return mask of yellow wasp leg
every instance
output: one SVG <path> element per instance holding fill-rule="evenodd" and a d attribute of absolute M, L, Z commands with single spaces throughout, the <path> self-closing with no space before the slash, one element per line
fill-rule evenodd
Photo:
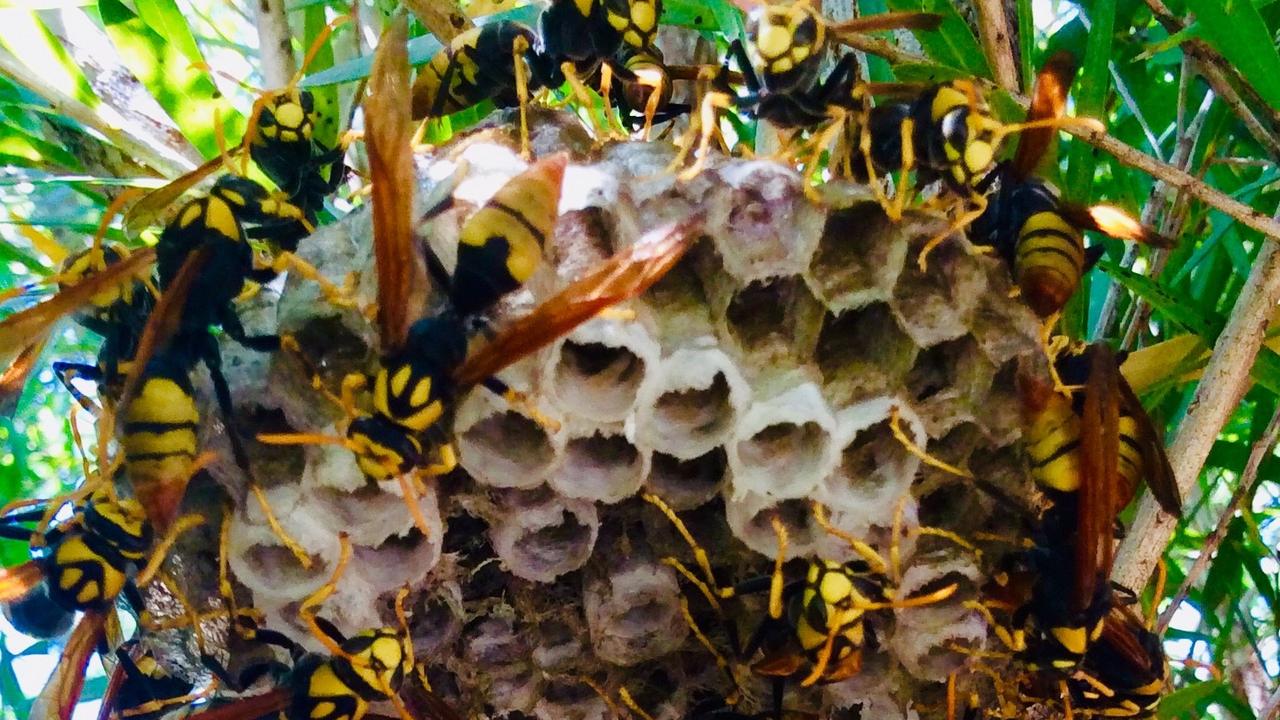
<path fill-rule="evenodd" d="M 528 82 L 524 61 L 524 57 L 530 48 L 528 41 L 522 36 L 517 36 L 513 42 L 512 51 L 515 75 L 517 95 L 519 102 L 521 145 L 521 157 L 527 160 L 531 158 L 531 154 L 527 116 L 529 100 Z"/>
<path fill-rule="evenodd" d="M 900 427 L 900 413 L 896 406 L 891 410 L 890 423 L 890 429 L 895 438 L 900 442 L 909 453 L 917 457 L 930 466 L 934 467 L 963 478 L 972 479 L 973 475 L 968 471 L 951 465 L 929 454 L 912 441 Z"/>
<path fill-rule="evenodd" d="M 314 265 L 300 258 L 294 253 L 285 251 L 278 254 L 271 262 L 271 269 L 277 273 L 286 271 L 294 272 L 317 285 L 327 302 L 342 308 L 359 308 L 359 304 L 355 297 L 356 273 L 349 273 L 340 287 L 322 275 Z"/>
<path fill-rule="evenodd" d="M 149 584 L 159 570 L 169 550 L 181 534 L 204 523 L 205 519 L 201 514 L 191 514 L 179 518 L 168 530 L 158 543 L 154 545 L 147 563 L 134 579 L 140 587 Z"/>
<path fill-rule="evenodd" d="M 812 504 L 814 519 L 824 530 L 833 536 L 844 541 L 860 556 L 867 562 L 872 572 L 880 574 L 887 574 L 888 567 L 882 556 L 869 545 L 856 537 L 831 524 L 824 505 L 814 500 Z"/>
<path fill-rule="evenodd" d="M 322 630 L 316 622 L 316 610 L 336 589 L 338 581 L 345 570 L 351 555 L 351 546 L 347 534 L 343 532 L 338 535 L 340 547 L 340 554 L 330 578 L 327 580 L 302 602 L 298 610 L 298 615 L 307 625 L 312 634 L 328 652 L 335 656 L 352 660 L 351 656 L 342 649 L 335 640 Z"/>
<path fill-rule="evenodd" d="M 260 508 L 271 531 L 294 556 L 302 567 L 309 570 L 312 564 L 310 556 L 300 544 L 283 529 L 273 511 L 261 486 L 255 481 L 249 482 L 249 488 Z"/>
<path fill-rule="evenodd" d="M 918 266 L 921 272 L 927 272 L 927 257 L 934 248 L 953 234 L 962 230 L 974 222 L 985 212 L 988 202 L 985 196 L 975 194 L 970 199 L 973 203 L 972 207 L 965 211 L 950 224 L 947 229 L 929 240 L 922 249 L 918 257 Z M 992 247 L 969 244 L 969 254 L 986 254 L 993 251 Z"/>

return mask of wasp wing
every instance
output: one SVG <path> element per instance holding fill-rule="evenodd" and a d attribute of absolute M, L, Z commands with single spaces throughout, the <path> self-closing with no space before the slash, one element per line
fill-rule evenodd
<path fill-rule="evenodd" d="M 1075 74 L 1077 65 L 1076 59 L 1069 51 L 1060 51 L 1049 58 L 1037 76 L 1026 122 L 1045 121 L 1062 117 L 1064 113 L 1068 91 Z M 1016 178 L 1026 178 L 1033 174 L 1037 166 L 1057 134 L 1058 128 L 1049 123 L 1042 127 L 1029 128 L 1021 133 L 1012 165 Z"/>
<path fill-rule="evenodd" d="M 0 568 L 0 603 L 8 603 L 23 597 L 38 585 L 44 579 L 44 573 L 38 562 L 32 560 L 13 567 Z"/>
<path fill-rule="evenodd" d="M 1176 245 L 1176 240 L 1160 234 L 1143 224 L 1128 212 L 1114 205 L 1106 204 L 1097 204 L 1087 206 L 1060 200 L 1058 211 L 1076 227 L 1101 233 L 1113 238 L 1141 243 L 1160 248 L 1170 248 Z"/>
<path fill-rule="evenodd" d="M 400 347 L 404 342 L 410 323 L 421 314 L 422 307 L 413 308 L 413 289 L 423 287 L 426 275 L 413 249 L 412 211 L 414 172 L 411 142 L 414 127 L 410 118 L 409 75 L 405 19 L 400 17 L 389 25 L 379 44 L 369 82 L 369 94 L 365 102 L 366 137 L 372 181 L 372 196 L 375 258 L 378 282 L 377 301 L 377 319 L 384 352 Z M 420 303 L 425 300 L 420 293 L 415 300 Z"/>
<path fill-rule="evenodd" d="M 31 705 L 29 717 L 33 720 L 70 720 L 78 702 L 83 688 L 87 665 L 99 642 L 107 615 L 102 612 L 87 612 L 82 617 L 67 639 L 60 659 L 48 682 Z"/>
<path fill-rule="evenodd" d="M 36 306 L 13 314 L 0 323 L 0 352 L 0 361 L 9 365 L 0 376 L 0 414 L 11 414 L 24 388 L 28 377 L 37 364 L 53 325 L 59 318 L 91 302 L 93 298 L 113 286 L 134 282 L 135 278 L 149 270 L 150 264 L 154 259 L 154 250 L 146 249 L 132 254 L 127 258 L 88 276 L 81 282 L 65 289 Z"/>
<path fill-rule="evenodd" d="M 455 378 L 461 389 L 471 387 L 568 333 L 606 308 L 641 294 L 670 270 L 691 245 L 697 231 L 690 223 L 668 228 L 664 234 L 653 240 L 644 240 L 604 261 L 593 270 L 538 306 L 529 314 L 505 329 L 468 358 L 456 371 Z"/>
<path fill-rule="evenodd" d="M 12 416 L 26 383 L 27 379 L 39 360 L 49 337 L 49 331 L 47 330 L 22 350 L 9 367 L 0 374 L 0 416 Z"/>
<path fill-rule="evenodd" d="M 1108 345 L 1100 342 L 1089 347 L 1089 374 L 1081 416 L 1080 448 L 1082 457 L 1083 475 L 1078 494 L 1074 609 L 1080 611 L 1091 605 L 1098 582 L 1105 582 L 1109 575 L 1114 547 L 1113 532 L 1117 499 L 1119 495 L 1119 421 L 1118 366 Z"/>
<path fill-rule="evenodd" d="M 224 165 L 224 155 L 218 155 L 183 175 L 145 195 L 130 207 L 124 216 L 124 229 L 127 236 L 136 237 L 145 229 L 160 222 L 163 215 L 175 205 L 176 200 L 203 180 Z M 228 164 L 233 156 L 225 156 Z"/>
<path fill-rule="evenodd" d="M 257 695 L 239 698 L 231 702 L 190 715 L 190 720 L 242 720 L 249 718 L 275 717 L 275 714 L 288 708 L 293 693 L 288 687 L 279 687 Z"/>
<path fill-rule="evenodd" d="M 1123 376 L 1119 374 L 1118 381 L 1119 403 L 1127 415 L 1131 416 L 1136 424 L 1145 480 L 1152 493 L 1166 513 L 1181 518 L 1182 503 L 1176 479 L 1166 454 L 1162 438 L 1136 394 Z"/>

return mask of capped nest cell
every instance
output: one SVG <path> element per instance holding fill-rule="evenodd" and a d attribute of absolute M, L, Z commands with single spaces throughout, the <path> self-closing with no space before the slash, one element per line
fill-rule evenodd
<path fill-rule="evenodd" d="M 319 611 L 347 632 L 394 621 L 387 599 L 407 585 L 416 646 L 442 696 L 470 717 L 612 717 L 623 686 L 659 717 L 674 718 L 734 690 L 685 621 L 682 602 L 712 644 L 749 680 L 738 709 L 750 714 L 770 706 L 767 684 L 750 685 L 750 658 L 734 658 L 725 623 L 672 561 L 701 576 L 688 543 L 640 494 L 653 493 L 681 515 L 725 586 L 770 574 L 783 532 L 788 580 L 810 559 L 856 560 L 850 536 L 901 562 L 894 575 L 903 593 L 956 583 L 957 596 L 927 607 L 868 611 L 862 673 L 840 684 L 787 689 L 786 707 L 821 714 L 859 707 L 877 717 L 932 717 L 911 698 L 937 696 L 937 683 L 965 659 L 955 648 L 982 646 L 986 627 L 962 602 L 984 583 L 993 560 L 933 537 L 922 548 L 921 523 L 968 534 L 1002 513 L 973 483 L 925 463 L 899 437 L 953 465 L 978 472 L 1013 498 L 1028 494 L 1018 446 L 1017 368 L 1036 362 L 1038 325 L 1030 311 L 1008 296 L 1008 271 L 997 258 L 970 254 L 956 237 L 939 245 L 921 272 L 915 255 L 948 221 L 916 210 L 892 222 L 863 186 L 846 185 L 829 205 L 811 200 L 798 173 L 769 160 L 713 159 L 701 175 L 683 184 L 665 169 L 675 150 L 665 142 L 614 142 L 591 156 L 568 116 L 538 112 L 533 134 L 535 155 L 570 151 L 560 220 L 543 269 L 493 315 L 498 329 L 599 261 L 672 223 L 689 223 L 701 238 L 662 282 L 617 313 L 593 319 L 501 374 L 527 398 L 517 405 L 481 386 L 462 397 L 442 424 L 455 442 L 460 466 L 448 476 L 426 479 L 412 514 L 398 482 L 371 484 L 340 445 L 252 449 L 256 473 L 282 526 L 313 560 L 306 570 L 275 534 L 235 468 L 217 473 L 235 506 L 229 561 L 243 602 L 265 610 L 271 625 L 314 647 L 290 613 L 331 574 L 343 531 L 353 546 L 353 562 Z M 261 307 L 254 322 L 290 331 L 331 389 L 348 373 L 373 371 L 381 349 L 367 315 L 325 303 L 305 279 L 289 277 L 277 302 Z M 314 388 L 307 368 L 289 353 L 240 363 L 234 346 L 225 350 L 232 382 L 247 434 L 263 431 L 341 435 L 347 419 Z M 418 156 L 420 202 L 469 162 L 457 206 L 418 229 L 450 268 L 459 227 L 478 202 L 526 166 L 500 132 L 480 131 Z M 375 292 L 368 209 L 362 208 L 303 242 L 298 253 L 336 283 L 356 272 L 357 301 L 371 303 Z M 745 637 L 765 613 L 762 597 L 724 604 Z M 671 685 L 654 694 L 642 678 L 659 675 Z M 825 508 L 837 535 L 815 519 L 814 502 Z"/>

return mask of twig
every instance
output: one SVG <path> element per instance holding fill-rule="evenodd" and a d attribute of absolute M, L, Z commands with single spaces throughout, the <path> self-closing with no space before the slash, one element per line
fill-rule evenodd
<path fill-rule="evenodd" d="M 1018 92 L 1020 88 L 1017 67 L 1015 62 L 1009 22 L 1005 12 L 1005 3 L 1001 0 L 977 0 L 976 5 L 979 32 L 986 56 L 991 62 L 996 82 L 1003 88 L 1011 92 Z"/>
<path fill-rule="evenodd" d="M 252 3 L 259 40 L 259 54 L 262 74 L 267 87 L 275 88 L 282 87 L 288 84 L 298 70 L 292 50 L 292 33 L 288 23 L 284 0 L 258 0 Z"/>
<path fill-rule="evenodd" d="M 1251 384 L 1250 371 L 1265 335 L 1269 319 L 1280 297 L 1280 241 L 1280 235 L 1271 234 L 1272 242 L 1263 243 L 1226 326 L 1215 343 L 1213 352 L 1168 452 L 1168 457 L 1182 497 L 1189 496 L 1216 438 Z M 1113 579 L 1126 587 L 1139 588 L 1144 586 L 1170 538 L 1176 519 L 1163 514 L 1152 496 L 1147 495 L 1141 503 L 1131 530 L 1117 554 Z"/>
<path fill-rule="evenodd" d="M 23 87 L 43 97 L 56 113 L 66 116 L 99 133 L 123 152 L 149 167 L 162 177 L 174 177 L 194 168 L 195 164 L 164 147 L 160 147 L 128 132 L 104 116 L 96 109 L 89 106 L 51 86 L 48 82 L 7 51 L 0 51 L 0 75 L 5 75 Z"/>
<path fill-rule="evenodd" d="M 1208 112 L 1212 105 L 1213 93 L 1209 92 L 1205 96 L 1197 113 L 1192 119 L 1188 131 L 1180 133 L 1173 152 L 1172 165 L 1184 171 L 1189 169 L 1196 140 L 1207 118 Z M 1175 214 L 1171 203 L 1175 190 L 1171 185 L 1159 180 L 1153 187 L 1142 214 L 1141 222 L 1149 227 L 1154 224 L 1159 214 L 1164 213 L 1167 219 Z M 1097 337 L 1104 337 L 1108 335 L 1123 287 L 1118 283 L 1113 283 L 1109 288 L 1099 317 Z M 1139 251 L 1137 244 L 1130 244 L 1126 249 L 1122 262 L 1122 267 L 1131 267 Z M 1136 318 L 1141 314 L 1141 309 L 1136 307 L 1131 317 Z M 1162 226 L 1162 230 L 1172 225 L 1166 221 Z M 1140 323 L 1130 322 L 1129 328 L 1135 327 Z M 1139 300 L 1135 304 L 1146 305 Z"/>
<path fill-rule="evenodd" d="M 1235 90 L 1236 85 L 1244 89 L 1255 106 L 1269 108 L 1268 104 L 1258 95 L 1256 91 L 1220 53 L 1198 39 L 1192 39 L 1181 43 L 1184 54 L 1195 59 L 1197 68 L 1216 93 L 1228 104 L 1259 142 L 1275 153 L 1280 149 L 1280 140 L 1261 123 Z M 1186 26 L 1161 0 L 1146 0 L 1156 19 L 1170 35 L 1175 35 L 1185 30 Z M 1273 110 L 1271 119 L 1274 124 L 1280 118 L 1280 114 Z"/>
<path fill-rule="evenodd" d="M 1280 716 L 1280 684 L 1273 691 L 1261 711 L 1257 716 L 1259 720 L 1277 720 Z"/>
<path fill-rule="evenodd" d="M 463 12 L 455 0 L 405 0 L 403 4 L 415 15 L 422 24 L 446 46 L 459 34 L 475 27 L 470 17 Z"/>
<path fill-rule="evenodd" d="M 1274 412 L 1263 434 L 1252 446 L 1249 457 L 1239 479 L 1238 486 L 1223 512 L 1213 532 L 1197 550 L 1197 557 L 1174 596 L 1168 608 L 1160 614 L 1157 624 L 1157 634 L 1163 634 L 1177 609 L 1186 598 L 1190 588 L 1207 568 L 1214 553 L 1224 539 L 1236 511 L 1246 499 L 1252 497 L 1260 478 L 1258 472 L 1262 461 L 1270 454 L 1280 432 L 1280 406 Z"/>

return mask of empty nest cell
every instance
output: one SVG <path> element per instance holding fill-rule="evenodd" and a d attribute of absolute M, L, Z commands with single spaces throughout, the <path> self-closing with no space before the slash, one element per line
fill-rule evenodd
<path fill-rule="evenodd" d="M 813 297 L 799 276 L 787 276 L 752 282 L 734 291 L 725 310 L 723 321 L 726 335 L 743 353 L 755 356 L 757 362 L 783 361 L 804 362 L 811 356 L 821 322 L 822 308 Z"/>
<path fill-rule="evenodd" d="M 659 356 L 659 348 L 639 322 L 623 323 L 602 319 L 597 319 L 580 328 L 552 349 L 544 376 L 544 384 L 548 392 L 565 415 L 600 422 L 614 422 L 624 420 L 633 409 L 639 389 Z"/>
<path fill-rule="evenodd" d="M 455 423 L 459 462 L 477 481 L 497 488 L 528 488 L 540 484 L 556 462 L 559 448 L 550 432 L 536 421 L 506 404 L 504 400 L 481 388 L 473 393 L 461 404 Z"/>
<path fill-rule="evenodd" d="M 773 276 L 797 274 L 805 270 L 816 247 L 824 220 L 822 212 L 805 198 L 801 178 L 792 170 L 768 161 L 749 161 L 723 165 L 715 170 L 723 182 L 713 190 L 714 198 L 709 204 L 707 228 L 718 228 L 713 235 L 717 249 L 723 258 L 725 271 L 742 283 Z"/>
<path fill-rule="evenodd" d="M 659 452 L 652 453 L 650 471 L 645 481 L 646 488 L 661 497 L 675 510 L 687 510 L 708 502 L 718 494 L 725 479 L 727 467 L 727 454 L 723 448 L 717 447 L 702 455 L 686 461 L 668 454 Z"/>
<path fill-rule="evenodd" d="M 490 529 L 490 536 L 494 551 L 511 573 L 523 579 L 539 582 L 550 582 L 560 575 L 582 567 L 590 556 L 599 531 L 599 519 L 595 505 L 591 502 L 562 497 L 545 487 L 532 490 L 509 490 L 498 501 L 500 515 L 494 519 Z"/>
<path fill-rule="evenodd" d="M 907 241 L 902 224 L 892 222 L 876 202 L 860 202 L 847 208 L 836 210 L 829 215 L 812 262 L 804 277 L 818 300 L 831 312 L 837 314 L 875 302 L 882 302 L 890 299 L 907 255 Z"/>
<path fill-rule="evenodd" d="M 604 564 L 585 582 L 583 606 L 595 654 L 604 660 L 617 665 L 629 666 L 665 655 L 678 647 L 687 636 L 687 628 L 680 616 L 679 601 L 681 594 L 675 571 L 670 567 L 650 559 L 633 557 Z"/>
<path fill-rule="evenodd" d="M 785 498 L 803 497 L 815 488 L 834 466 L 836 455 L 833 436 L 836 430 L 835 419 L 816 385 L 806 382 L 787 389 L 770 398 L 755 402 L 740 421 L 728 446 L 734 494 L 750 491 L 770 497 Z"/>
<path fill-rule="evenodd" d="M 689 459 L 703 455 L 727 440 L 749 398 L 750 390 L 734 363 L 717 348 L 681 348 L 662 361 L 650 383 L 643 388 L 637 401 L 636 424 L 636 439 L 640 445 L 683 459 Z"/>
<path fill-rule="evenodd" d="M 917 354 L 917 346 L 898 324 L 886 304 L 877 303 L 838 315 L 828 314 L 824 320 L 817 345 L 817 362 L 833 402 L 849 402 L 890 391 L 899 386 L 908 374 Z"/>
<path fill-rule="evenodd" d="M 562 460 L 551 474 L 548 483 L 558 492 L 569 497 L 615 503 L 633 495 L 637 492 L 649 471 L 649 458 L 626 438 L 620 426 L 612 429 L 605 427 L 587 430 L 583 433 L 570 436 L 564 445 Z"/>

